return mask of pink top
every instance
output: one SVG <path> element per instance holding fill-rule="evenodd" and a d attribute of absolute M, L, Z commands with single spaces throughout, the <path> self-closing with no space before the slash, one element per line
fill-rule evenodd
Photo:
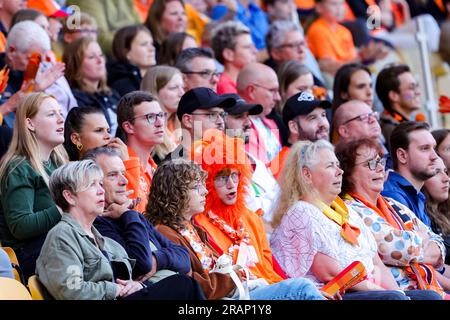
<path fill-rule="evenodd" d="M 235 93 L 237 94 L 237 87 L 236 82 L 233 81 L 226 73 L 222 73 L 219 79 L 217 86 L 217 92 L 218 94 Z"/>

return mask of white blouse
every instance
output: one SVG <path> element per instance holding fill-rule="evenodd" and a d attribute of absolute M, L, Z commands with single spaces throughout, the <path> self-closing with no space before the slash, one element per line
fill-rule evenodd
<path fill-rule="evenodd" d="M 353 262 L 358 261 L 362 262 L 366 269 L 369 278 L 374 269 L 373 259 L 377 252 L 377 247 L 375 239 L 356 212 L 349 208 L 349 221 L 351 225 L 359 228 L 361 232 L 358 238 L 359 245 L 353 245 L 342 238 L 340 231 L 340 226 L 330 219 L 316 207 L 304 201 L 299 201 L 288 209 L 280 224 L 274 231 L 271 237 L 270 242 L 272 251 L 281 267 L 290 278 L 306 277 L 311 279 L 319 286 L 323 285 L 310 270 L 312 264 L 315 256 L 319 252 L 328 256 L 336 260 L 341 268 L 343 269 Z"/>

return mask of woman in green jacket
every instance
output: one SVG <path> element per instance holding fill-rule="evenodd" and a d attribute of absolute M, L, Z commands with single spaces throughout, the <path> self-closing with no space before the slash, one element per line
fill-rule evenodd
<path fill-rule="evenodd" d="M 72 162 L 60 167 L 52 174 L 49 184 L 50 191 L 54 200 L 64 211 L 61 220 L 48 234 L 36 264 L 36 273 L 39 279 L 56 300 L 112 300 L 116 299 L 139 300 L 205 300 L 205 295 L 196 280 L 184 274 L 174 274 L 155 283 L 147 281 L 142 282 L 131 280 L 132 270 L 135 264 L 135 260 L 129 258 L 125 249 L 117 242 L 107 237 L 103 237 L 93 225 L 94 220 L 103 213 L 105 202 L 105 191 L 102 186 L 104 177 L 102 169 L 92 160 L 85 160 Z"/>
<path fill-rule="evenodd" d="M 48 188 L 49 176 L 57 167 L 66 162 L 67 157 L 62 144 L 64 140 L 64 119 L 61 114 L 61 108 L 58 103 L 53 97 L 43 93 L 30 93 L 20 101 L 17 108 L 12 141 L 7 152 L 0 162 L 0 241 L 2 246 L 10 246 L 15 250 L 21 267 L 26 278 L 34 274 L 35 263 L 47 233 L 61 218 L 61 212 L 51 198 Z"/>

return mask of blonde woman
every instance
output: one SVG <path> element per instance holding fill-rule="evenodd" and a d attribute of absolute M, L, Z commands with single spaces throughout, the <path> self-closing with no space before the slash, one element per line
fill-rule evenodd
<path fill-rule="evenodd" d="M 48 187 L 49 176 L 56 168 L 66 162 L 67 156 L 62 144 L 64 140 L 64 119 L 61 114 L 61 107 L 53 97 L 42 93 L 32 93 L 27 95 L 19 102 L 16 112 L 12 142 L 0 165 L 0 241 L 3 246 L 10 246 L 15 250 L 21 267 L 26 278 L 33 274 L 35 269 L 35 263 L 47 233 L 61 218 L 60 211 L 51 198 Z"/>
<path fill-rule="evenodd" d="M 155 147 L 154 155 L 156 155 L 155 162 L 159 163 L 156 158 L 164 159 L 166 155 L 174 150 L 181 141 L 181 124 L 177 117 L 176 113 L 180 99 L 184 93 L 184 85 L 181 72 L 176 68 L 169 66 L 153 66 L 146 74 L 141 83 L 141 90 L 151 93 L 160 103 L 162 110 L 167 113 L 166 132 L 163 143 Z"/>
<path fill-rule="evenodd" d="M 392 275 L 379 258 L 376 243 L 371 233 L 356 213 L 346 206 L 338 196 L 341 190 L 343 172 L 335 155 L 333 146 L 327 141 L 319 140 L 315 142 L 303 141 L 293 144 L 282 173 L 280 198 L 273 220 L 274 231 L 270 240 L 272 252 L 289 278 L 307 277 L 313 280 L 319 288 L 335 277 L 346 267 L 355 261 L 361 261 L 366 269 L 368 278 L 353 287 L 342 296 L 344 300 L 360 299 L 365 300 L 405 300 L 409 299 L 400 290 Z"/>

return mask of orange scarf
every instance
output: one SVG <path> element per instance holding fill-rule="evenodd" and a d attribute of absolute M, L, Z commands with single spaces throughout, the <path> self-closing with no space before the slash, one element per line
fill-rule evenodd
<path fill-rule="evenodd" d="M 377 202 L 377 206 L 375 206 L 369 202 L 359 195 L 353 192 L 349 192 L 349 195 L 369 208 L 373 210 L 381 217 L 387 221 L 393 227 L 398 230 L 402 230 L 402 229 L 410 231 L 413 229 L 412 223 L 406 222 L 405 224 L 402 220 L 391 205 L 387 202 L 385 198 L 381 196 L 378 197 Z"/>
<path fill-rule="evenodd" d="M 381 195 L 377 200 L 377 205 L 376 207 L 354 192 L 350 192 L 349 195 L 369 208 L 375 211 L 378 215 L 384 219 L 393 227 L 398 230 L 404 230 L 413 231 L 413 225 L 411 220 L 404 222 L 393 207 Z M 410 266 L 404 268 L 410 278 L 416 280 L 418 285 L 418 289 L 423 290 L 432 290 L 444 297 L 445 293 L 437 280 L 436 271 L 432 265 L 417 263 L 411 263 Z"/>

